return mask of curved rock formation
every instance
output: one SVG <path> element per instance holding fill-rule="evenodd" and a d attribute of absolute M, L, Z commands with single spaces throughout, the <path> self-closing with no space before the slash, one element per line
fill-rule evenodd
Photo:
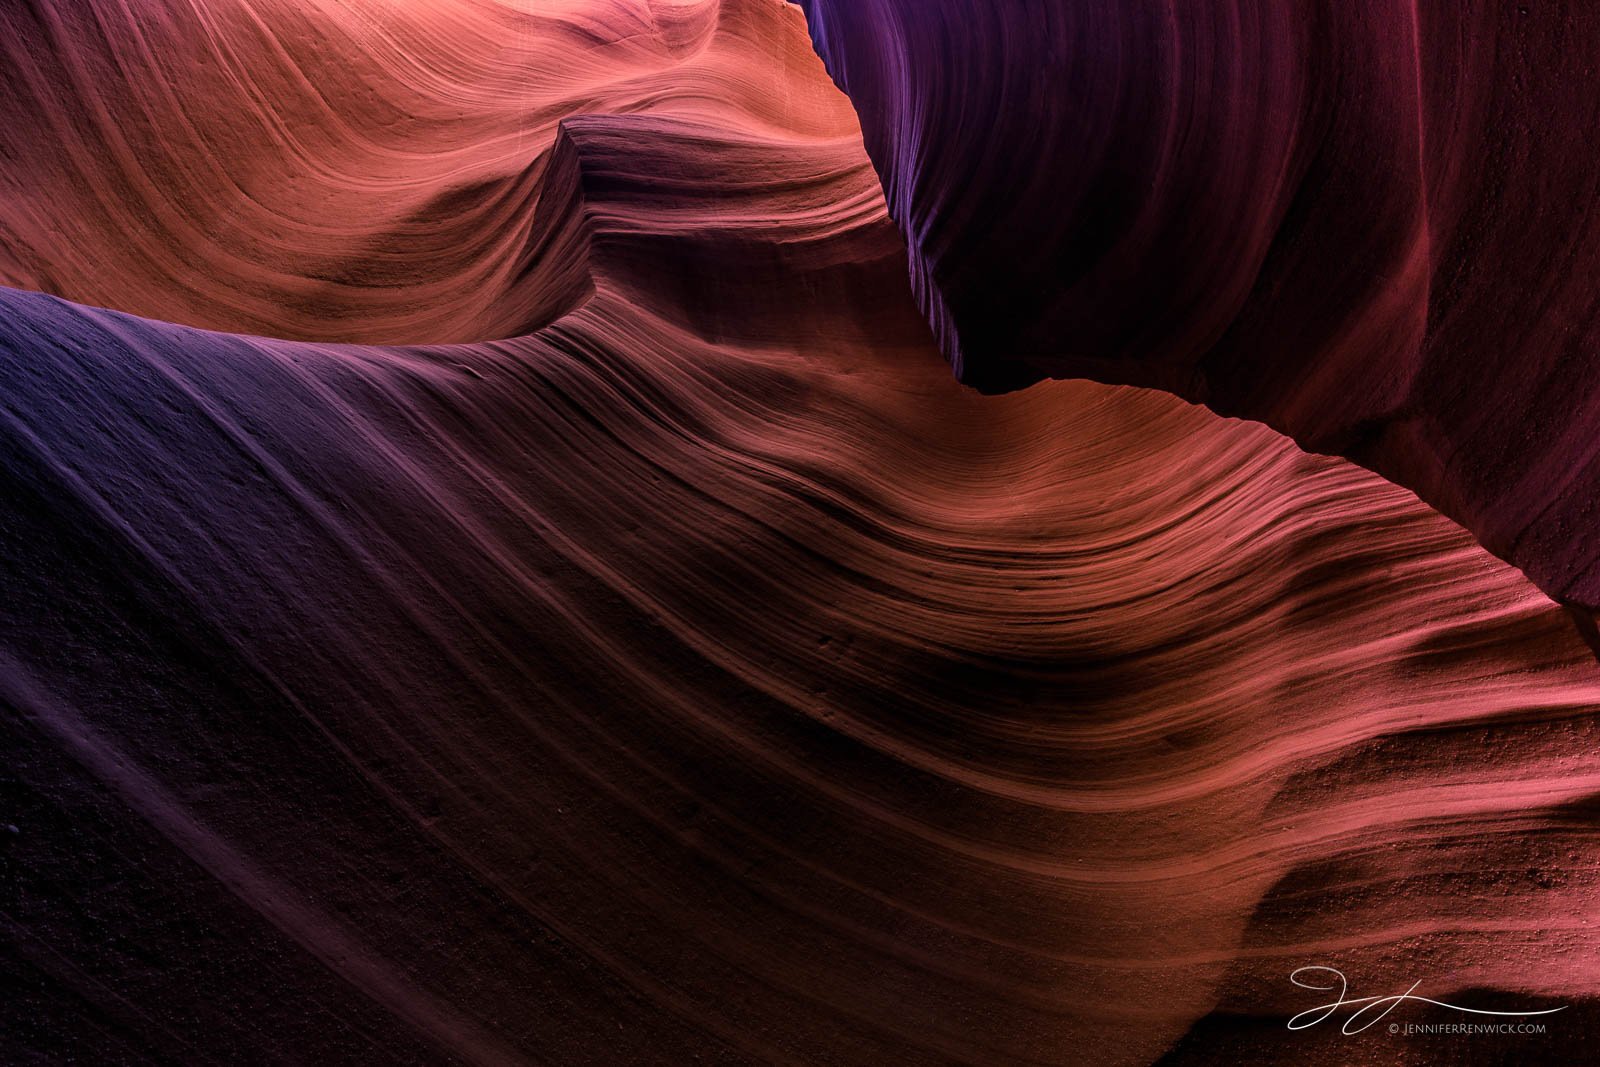
<path fill-rule="evenodd" d="M 555 258 L 537 244 L 549 231 L 535 220 L 535 201 L 559 120 L 578 113 L 663 113 L 799 141 L 860 138 L 849 103 L 814 75 L 815 58 L 794 31 L 801 16 L 769 4 L 731 6 L 678 0 L 514 4 L 475 0 L 441 0 L 425 4 L 280 0 L 251 3 L 78 4 L 37 0 L 0 11 L 0 47 L 7 74 L 0 99 L 7 134 L 0 233 L 0 277 L 10 284 L 203 328 L 323 341 L 426 343 L 482 340 L 526 333 L 572 303 L 568 288 L 536 275 Z"/>
<path fill-rule="evenodd" d="M 802 0 L 817 48 L 859 109 L 866 143 L 910 247 L 911 275 L 919 301 L 959 378 L 987 391 L 1008 390 L 1051 376 L 1151 386 L 1277 428 L 1313 451 L 1344 455 L 1419 493 L 1560 600 L 1600 608 L 1600 546 L 1594 509 L 1600 492 L 1600 210 L 1600 160 L 1590 142 L 1600 123 L 1600 96 L 1582 91 L 1600 60 L 1600 15 L 1587 3 L 1511 4 L 1453 0 L 1281 3 L 1258 0 L 1003 3 L 996 0 Z"/>
<path fill-rule="evenodd" d="M 1316 1053 L 1345 1062 L 1439 1062 L 1436 1042 L 1283 1026 L 1314 1002 L 1287 977 L 1304 964 L 1342 964 L 1360 996 L 1418 991 L 1476 1007 L 1564 1010 L 1541 1038 L 1503 1038 L 1519 1057 L 1577 1058 L 1596 1035 L 1596 720 L 1600 675 L 1560 608 L 1410 494 L 1354 466 L 1153 391 L 1069 381 L 985 398 L 951 380 L 905 284 L 907 258 L 848 108 L 809 49 L 798 10 L 768 1 L 548 4 L 537 19 L 493 1 L 412 6 L 363 3 L 8 8 L 6 179 L 0 255 L 18 289 L 0 289 L 0 716 L 8 755 L 0 854 L 11 993 L 0 1001 L 0 1058 L 17 1062 L 628 1063 L 1224 1063 Z"/>

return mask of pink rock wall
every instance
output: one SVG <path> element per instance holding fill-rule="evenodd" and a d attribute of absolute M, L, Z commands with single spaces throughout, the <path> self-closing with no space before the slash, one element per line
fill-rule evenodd
<path fill-rule="evenodd" d="M 953 380 L 907 284 L 907 253 L 846 100 L 813 53 L 799 9 L 774 2 L 205 3 L 21 4 L 0 16 L 0 417 L 0 720 L 6 753 L 0 845 L 7 980 L 0 1006 L 0 1060 L 48 1063 L 899 1063 L 1582 1062 L 1597 1035 L 1597 666 L 1563 609 L 1447 519 L 1369 471 L 1156 391 L 1067 380 L 987 397 Z M 1424 1037 L 1285 1024 L 1327 998 L 1289 980 L 1309 964 L 1341 967 L 1357 997 L 1415 993 L 1486 1011 L 1560 1010 L 1542 1036 Z M 1386 261 L 1342 244 L 1352 278 Z M 1391 1019 L 1457 1021 L 1412 1002 Z"/>

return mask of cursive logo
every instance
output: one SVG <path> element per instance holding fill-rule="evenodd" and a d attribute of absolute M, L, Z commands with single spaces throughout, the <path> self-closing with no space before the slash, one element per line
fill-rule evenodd
<path fill-rule="evenodd" d="M 1415 982 L 1406 992 L 1389 996 L 1352 998 L 1347 996 L 1348 984 L 1342 972 L 1330 966 L 1306 966 L 1296 969 L 1290 976 L 1291 983 L 1301 988 L 1321 992 L 1338 990 L 1336 1000 L 1301 1012 L 1289 1019 L 1287 1025 L 1290 1030 L 1304 1029 L 1323 1022 L 1343 1006 L 1359 1006 L 1341 1027 L 1341 1033 L 1348 1035 L 1358 1034 L 1380 1021 L 1402 1002 L 1415 1001 L 1477 1016 L 1528 1017 L 1553 1014 L 1565 1010 L 1565 1006 L 1535 1011 L 1515 1012 L 1490 1011 L 1463 1007 L 1414 994 L 1422 980 Z M 1398 1028 L 1391 1024 L 1391 1033 Z M 1316 984 L 1319 980 L 1329 984 Z"/>

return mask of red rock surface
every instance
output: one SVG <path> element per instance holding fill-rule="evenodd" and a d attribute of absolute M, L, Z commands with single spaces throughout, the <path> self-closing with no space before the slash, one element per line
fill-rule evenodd
<path fill-rule="evenodd" d="M 864 136 L 910 248 L 911 280 L 943 350 L 964 381 L 995 392 L 1054 376 L 1159 387 L 1224 414 L 1264 421 L 1314 451 L 1344 455 L 1417 492 L 1556 597 L 1589 611 L 1600 607 L 1600 288 L 1600 157 L 1592 142 L 1600 123 L 1600 7 L 1578 0 L 1514 4 L 1476 0 L 1205 0 L 1112 0 L 1012 3 L 996 0 L 803 0 L 818 48 L 861 112 Z"/>
<path fill-rule="evenodd" d="M 1357 467 L 1157 392 L 1064 380 L 985 398 L 953 381 L 906 287 L 907 260 L 845 98 L 830 85 L 797 9 L 773 2 L 552 4 L 212 3 L 32 4 L 5 9 L 0 300 L 0 695 L 7 759 L 0 836 L 8 995 L 0 999 L 0 1057 L 9 1062 L 636 1063 L 1580 1062 L 1595 1036 L 1599 675 L 1563 610 L 1414 496 Z M 1312 963 L 1342 967 L 1359 997 L 1403 992 L 1501 1011 L 1563 1007 L 1544 1035 L 1460 1039 L 1284 1026 L 1319 1000 L 1288 977 Z"/>

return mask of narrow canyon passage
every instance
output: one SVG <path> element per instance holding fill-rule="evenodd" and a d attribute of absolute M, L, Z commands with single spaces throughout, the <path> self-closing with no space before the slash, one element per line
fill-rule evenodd
<path fill-rule="evenodd" d="M 4 12 L 0 292 L 0 693 L 7 759 L 0 841 L 8 971 L 0 1050 L 7 1062 L 638 1063 L 1236 1063 L 1307 1057 L 1354 1063 L 1573 1062 L 1596 1036 L 1597 665 L 1560 605 L 1413 494 L 1352 463 L 1155 390 L 1066 379 L 987 396 L 957 382 L 908 280 L 908 255 L 847 98 L 832 83 L 797 7 L 775 2 L 208 3 L 25 4 Z M 1284 1026 L 1319 998 L 1289 978 L 1303 965 L 1340 965 L 1358 997 L 1404 992 L 1506 1011 L 1560 1009 L 1541 1038 L 1479 1046 Z"/>

